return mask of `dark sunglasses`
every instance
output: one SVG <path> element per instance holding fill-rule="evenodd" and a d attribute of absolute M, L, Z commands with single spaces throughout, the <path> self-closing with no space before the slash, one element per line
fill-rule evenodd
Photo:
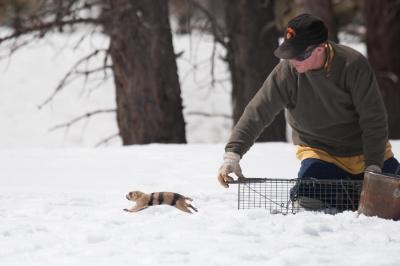
<path fill-rule="evenodd" d="M 312 53 L 316 48 L 320 46 L 321 45 L 313 45 L 309 47 L 298 55 L 293 58 L 294 59 L 298 61 L 303 61 L 310 57 Z"/>

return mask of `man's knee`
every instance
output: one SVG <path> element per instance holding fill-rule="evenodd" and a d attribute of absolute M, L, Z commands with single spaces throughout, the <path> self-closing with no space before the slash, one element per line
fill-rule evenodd
<path fill-rule="evenodd" d="M 310 159 L 306 159 L 301 162 L 301 167 L 299 171 L 298 176 L 300 178 L 309 177 L 313 177 L 318 178 L 322 171 L 324 166 L 324 162 L 320 160 L 312 158 L 308 158 Z"/>
<path fill-rule="evenodd" d="M 298 174 L 298 178 L 311 177 L 321 179 L 341 179 L 351 177 L 356 177 L 353 175 L 345 171 L 339 167 L 334 164 L 330 163 L 318 159 L 310 158 L 302 161 L 300 170 Z"/>

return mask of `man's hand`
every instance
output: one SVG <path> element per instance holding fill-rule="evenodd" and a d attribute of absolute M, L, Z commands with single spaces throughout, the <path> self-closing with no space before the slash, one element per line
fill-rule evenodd
<path fill-rule="evenodd" d="M 377 165 L 370 165 L 365 168 L 365 172 L 371 172 L 378 173 L 382 173 L 382 169 Z"/>
<path fill-rule="evenodd" d="M 230 172 L 235 174 L 240 178 L 244 178 L 239 163 L 240 159 L 240 155 L 233 152 L 225 152 L 224 156 L 223 157 L 224 161 L 222 165 L 219 169 L 218 176 L 218 180 L 223 187 L 228 188 L 229 186 L 227 182 L 232 181 L 233 181 L 233 178 L 229 176 Z"/>

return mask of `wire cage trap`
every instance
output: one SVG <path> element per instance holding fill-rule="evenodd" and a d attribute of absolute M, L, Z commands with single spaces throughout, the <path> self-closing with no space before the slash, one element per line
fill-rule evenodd
<path fill-rule="evenodd" d="M 247 209 L 262 208 L 270 211 L 270 213 L 293 214 L 306 210 L 318 211 L 333 214 L 347 210 L 353 211 L 357 210 L 363 181 L 360 179 L 317 179 L 313 178 L 283 179 L 255 178 L 248 178 L 230 182 L 238 185 L 238 209 Z"/>

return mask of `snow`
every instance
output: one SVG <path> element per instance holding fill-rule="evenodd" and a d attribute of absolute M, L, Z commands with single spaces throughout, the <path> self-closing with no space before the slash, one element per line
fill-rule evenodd
<path fill-rule="evenodd" d="M 44 101 L 71 65 L 93 47 L 106 47 L 106 41 L 98 36 L 73 53 L 68 49 L 78 38 L 55 35 L 48 41 L 23 49 L 9 61 L 0 61 L 0 118 L 2 125 L 0 132 L 0 266 L 42 265 L 175 265 L 398 265 L 398 253 L 400 241 L 398 222 L 360 215 L 352 211 L 333 215 L 305 211 L 295 215 L 274 215 L 262 209 L 248 210 L 237 210 L 237 189 L 234 184 L 227 190 L 218 184 L 216 176 L 231 123 L 227 118 L 210 118 L 187 114 L 193 112 L 229 114 L 229 84 L 225 81 L 210 88 L 210 69 L 200 63 L 196 73 L 189 71 L 194 62 L 207 61 L 212 44 L 206 36 L 197 36 L 203 40 L 201 48 L 195 48 L 196 40 L 180 37 L 174 39 L 176 51 L 186 50 L 179 62 L 189 145 L 166 145 L 156 144 L 121 147 L 118 138 L 101 148 L 93 148 L 94 144 L 117 131 L 114 115 L 105 114 L 77 124 L 68 130 L 47 132 L 52 126 L 66 122 L 82 113 L 100 108 L 115 108 L 113 86 L 111 79 L 96 90 L 81 90 L 81 82 L 74 83 L 55 98 L 51 104 L 38 111 L 37 106 Z M 289 143 L 266 143 L 254 145 L 241 162 L 244 174 L 249 177 L 294 178 L 300 165 L 294 154 L 294 146 Z M 154 206 L 137 213 L 127 213 L 121 210 L 133 205 L 125 199 L 125 194 L 133 189 L 145 192 L 170 191 L 192 197 L 199 212 L 190 216 L 170 206 Z M 226 67 L 219 62 L 217 78 L 226 79 Z M 394 153 L 400 155 L 400 141 L 392 141 Z"/>
<path fill-rule="evenodd" d="M 1 150 L 0 156 L 0 265 L 235 265 L 398 265 L 398 249 L 400 242 L 400 233 L 397 222 L 371 217 L 359 216 L 354 212 L 332 215 L 310 212 L 305 212 L 294 215 L 274 215 L 262 209 L 250 210 L 237 210 L 237 190 L 235 186 L 225 189 L 216 182 L 216 171 L 221 161 L 222 144 L 167 145 L 153 144 L 149 145 L 98 149 L 85 148 L 61 149 Z M 291 144 L 281 143 L 255 144 L 242 161 L 243 172 L 249 176 L 263 176 L 268 172 L 271 176 L 292 177 L 296 175 L 298 164 L 294 157 L 294 149 Z M 137 213 L 126 213 L 121 210 L 133 204 L 125 199 L 125 194 L 133 190 L 140 190 L 148 193 L 158 191 L 173 191 L 193 198 L 200 212 L 190 215 L 169 206 L 155 206 Z M 400 151 L 400 141 L 393 143 L 396 154 Z"/>

